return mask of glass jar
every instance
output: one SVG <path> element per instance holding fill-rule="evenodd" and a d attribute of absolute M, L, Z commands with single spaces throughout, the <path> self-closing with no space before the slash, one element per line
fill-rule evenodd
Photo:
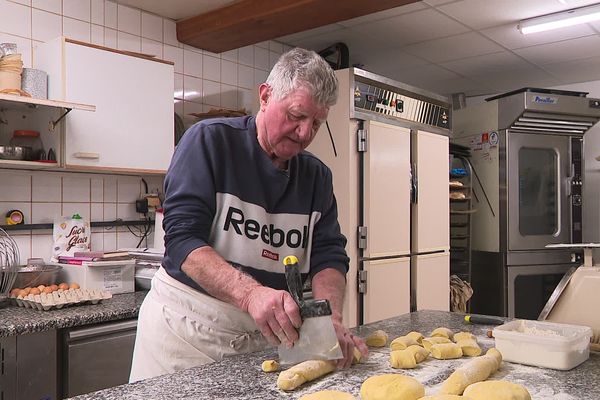
<path fill-rule="evenodd" d="M 15 130 L 12 138 L 10 141 L 10 146 L 17 146 L 31 148 L 30 152 L 25 152 L 25 160 L 41 160 L 40 154 L 44 153 L 43 144 L 38 131 L 28 130 Z"/>

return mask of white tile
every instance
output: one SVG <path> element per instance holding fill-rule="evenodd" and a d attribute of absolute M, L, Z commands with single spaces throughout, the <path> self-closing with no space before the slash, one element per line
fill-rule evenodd
<path fill-rule="evenodd" d="M 183 73 L 184 67 L 184 50 L 180 48 L 166 44 L 163 44 L 163 59 L 174 62 L 174 72 L 179 73 Z"/>
<path fill-rule="evenodd" d="M 199 120 L 194 116 L 190 113 L 201 113 L 205 112 L 203 105 L 199 103 L 184 101 L 183 104 L 183 108 L 182 117 L 184 122 L 184 126 L 188 128 Z"/>
<path fill-rule="evenodd" d="M 63 33 L 66 37 L 81 41 L 87 42 L 91 42 L 91 25 L 90 23 L 66 17 L 63 17 Z"/>
<path fill-rule="evenodd" d="M 214 106 L 221 106 L 220 89 L 220 83 L 208 80 L 203 80 L 203 103 L 208 104 Z"/>
<path fill-rule="evenodd" d="M 184 75 L 175 73 L 174 76 L 174 98 L 177 99 L 183 99 L 184 97 Z"/>
<path fill-rule="evenodd" d="M 117 217 L 117 203 L 103 203 L 103 221 L 115 221 Z"/>
<path fill-rule="evenodd" d="M 561 62 L 567 62 L 578 59 L 583 59 L 596 56 L 600 56 L 600 36 L 589 36 L 587 37 L 572 39 L 554 43 L 540 45 L 528 48 L 514 50 L 515 53 L 536 64 L 542 66 L 548 64 L 553 64 Z"/>
<path fill-rule="evenodd" d="M 221 59 L 221 82 L 227 84 L 237 86 L 238 84 L 238 65 L 237 63 Z"/>
<path fill-rule="evenodd" d="M 90 221 L 90 203 L 80 203 L 62 202 L 62 216 L 68 216 L 70 217 L 77 214 L 85 220 Z"/>
<path fill-rule="evenodd" d="M 21 53 L 21 57 L 24 67 L 32 67 L 32 40 L 30 39 L 3 33 L 0 33 L 0 43 L 7 42 L 12 43 L 16 43 L 18 51 Z"/>
<path fill-rule="evenodd" d="M 221 78 L 220 63 L 220 59 L 206 55 L 203 55 L 203 78 L 218 82 Z"/>
<path fill-rule="evenodd" d="M 267 69 L 271 70 L 276 63 L 280 57 L 280 54 L 272 51 L 269 51 L 269 68 Z"/>
<path fill-rule="evenodd" d="M 511 70 L 526 68 L 532 66 L 528 62 L 508 51 L 505 51 L 497 53 L 491 54 L 442 63 L 441 66 L 464 76 L 469 76 L 489 74 L 500 73 L 506 70 Z"/>
<path fill-rule="evenodd" d="M 117 32 L 115 29 L 105 28 L 104 32 L 104 36 L 105 46 L 111 48 L 116 49 L 117 47 Z"/>
<path fill-rule="evenodd" d="M 102 202 L 104 199 L 104 191 L 103 187 L 104 183 L 102 178 L 96 178 L 92 177 L 91 180 L 91 201 L 94 202 Z"/>
<path fill-rule="evenodd" d="M 501 47 L 479 34 L 474 32 L 470 32 L 445 38 L 433 40 L 408 46 L 403 49 L 408 53 L 433 62 L 441 62 L 455 60 L 467 57 L 496 53 L 503 50 Z"/>
<path fill-rule="evenodd" d="M 91 43 L 97 45 L 104 46 L 104 27 L 99 25 L 92 24 L 91 27 Z"/>
<path fill-rule="evenodd" d="M 271 40 L 270 42 L 269 40 L 269 50 L 280 54 L 283 53 L 283 44 L 279 42 Z"/>
<path fill-rule="evenodd" d="M 254 72 L 254 86 L 256 87 L 261 84 L 265 82 L 266 82 L 268 76 L 268 72 L 263 70 L 255 69 Z"/>
<path fill-rule="evenodd" d="M 139 178 L 129 177 L 124 176 L 122 177 L 117 177 L 117 203 L 135 203 L 136 200 L 140 198 L 141 192 L 140 182 Z"/>
<path fill-rule="evenodd" d="M 90 250 L 93 251 L 103 251 L 104 247 L 104 235 L 101 231 L 96 233 L 93 229 L 92 232 L 90 236 Z"/>
<path fill-rule="evenodd" d="M 103 220 L 103 213 L 104 203 L 91 203 L 90 207 L 91 209 L 91 221 L 96 222 L 104 221 Z"/>
<path fill-rule="evenodd" d="M 31 8 L 27 6 L 3 0 L 4 1 L 0 1 L 0 32 L 25 37 L 31 37 Z"/>
<path fill-rule="evenodd" d="M 104 177 L 104 202 L 117 202 L 117 179 L 114 177 Z"/>
<path fill-rule="evenodd" d="M 31 6 L 31 0 L 11 0 L 9 1 L 13 1 L 13 2 L 29 6 Z"/>
<path fill-rule="evenodd" d="M 254 87 L 254 68 L 244 65 L 238 65 L 238 85 L 243 88 L 250 89 Z"/>
<path fill-rule="evenodd" d="M 124 231 L 126 232 L 118 232 L 117 235 L 117 248 L 135 248 L 140 240 L 141 239 L 137 237 L 128 231 Z"/>
<path fill-rule="evenodd" d="M 237 92 L 238 88 L 234 86 L 223 84 L 221 84 L 221 106 L 228 109 L 235 110 L 238 108 L 237 102 L 238 98 L 238 94 Z"/>
<path fill-rule="evenodd" d="M 37 231 L 31 236 L 31 257 L 36 258 L 42 258 L 46 261 L 50 260 L 53 254 L 52 249 L 54 244 L 53 235 L 51 234 L 38 234 Z"/>
<path fill-rule="evenodd" d="M 95 24 L 104 25 L 104 17 L 105 9 L 104 0 L 91 0 L 91 22 Z"/>
<path fill-rule="evenodd" d="M 389 19 L 395 16 L 414 12 L 426 8 L 426 5 L 421 2 L 417 2 L 369 14 L 348 20 L 338 22 L 338 24 L 347 27 L 353 27 L 359 25 L 365 25 L 369 23 L 368 25 L 375 26 L 374 20 L 375 21 L 381 22 L 382 20 Z"/>
<path fill-rule="evenodd" d="M 116 231 L 112 231 L 108 232 L 106 230 L 103 234 L 103 243 L 104 241 L 103 251 L 112 251 L 117 250 L 117 235 Z"/>
<path fill-rule="evenodd" d="M 106 27 L 110 28 L 117 29 L 117 5 L 114 1 L 105 1 L 104 19 L 104 23 Z"/>
<path fill-rule="evenodd" d="M 202 77 L 203 65 L 203 54 L 184 49 L 183 52 L 183 74 L 199 78 Z"/>
<path fill-rule="evenodd" d="M 134 35 L 141 36 L 141 10 L 118 4 L 117 7 L 117 30 L 125 32 Z"/>
<path fill-rule="evenodd" d="M 149 54 L 154 56 L 159 59 L 162 59 L 162 48 L 163 46 L 161 42 L 156 41 L 149 39 L 143 38 L 141 39 L 142 43 L 141 52 L 145 54 Z"/>
<path fill-rule="evenodd" d="M 269 48 L 269 42 L 267 41 L 262 41 L 264 42 L 257 43 L 254 45 L 265 49 L 267 49 Z"/>
<path fill-rule="evenodd" d="M 61 177 L 57 174 L 39 172 L 32 175 L 32 201 L 36 202 L 40 201 L 51 202 L 60 202 L 61 200 L 62 184 Z"/>
<path fill-rule="evenodd" d="M 131 34 L 119 31 L 117 33 L 117 48 L 120 50 L 139 52 L 141 51 L 141 37 Z"/>
<path fill-rule="evenodd" d="M 238 51 L 239 50 L 235 49 L 233 50 L 232 50 L 221 53 L 221 59 L 222 59 L 234 62 L 238 62 Z"/>
<path fill-rule="evenodd" d="M 35 8 L 55 13 L 60 14 L 62 14 L 62 0 L 32 0 L 32 7 Z"/>
<path fill-rule="evenodd" d="M 244 108 L 248 112 L 254 116 L 258 110 L 258 101 L 254 98 L 257 93 L 256 91 L 248 89 L 238 88 L 238 108 L 240 109 Z"/>
<path fill-rule="evenodd" d="M 117 203 L 117 218 L 121 219 L 125 221 L 138 220 L 139 216 L 135 209 L 135 203 Z"/>
<path fill-rule="evenodd" d="M 55 218 L 61 216 L 61 203 L 56 202 L 54 203 L 39 203 L 33 202 L 32 204 L 31 223 L 37 224 L 40 223 L 53 223 Z"/>
<path fill-rule="evenodd" d="M 189 101 L 197 102 L 201 103 L 203 100 L 203 94 L 202 79 L 185 75 L 183 77 L 183 96 L 184 100 Z"/>
<path fill-rule="evenodd" d="M 238 49 L 238 62 L 245 65 L 252 66 L 254 65 L 254 48 L 251 44 L 250 46 L 246 46 Z"/>
<path fill-rule="evenodd" d="M 567 62 L 547 65 L 543 65 L 542 68 L 558 78 L 570 83 L 600 81 L 600 68 L 597 67 L 600 63 L 600 57 L 594 57 L 587 59 L 582 59 L 572 60 Z M 590 89 L 583 89 L 584 91 L 588 91 Z M 593 95 L 593 97 L 598 97 L 598 95 Z"/>
<path fill-rule="evenodd" d="M 152 39 L 161 42 L 163 41 L 163 20 L 161 17 L 142 11 L 141 20 L 141 33 L 142 37 Z"/>
<path fill-rule="evenodd" d="M 81 20 L 88 22 L 91 22 L 91 5 L 90 0 L 63 0 L 63 15 L 69 17 Z"/>
<path fill-rule="evenodd" d="M 28 258 L 31 258 L 31 234 L 11 234 L 17 245 L 19 250 L 20 260 L 20 264 L 26 264 Z"/>
<path fill-rule="evenodd" d="M 59 15 L 52 13 L 36 9 L 32 9 L 32 39 L 42 41 L 47 41 L 62 35 L 62 19 Z"/>
<path fill-rule="evenodd" d="M 330 33 L 338 30 L 345 27 L 339 24 L 330 24 L 327 25 L 284 36 L 277 39 L 279 42 L 296 45 L 299 40 L 311 37 L 318 36 L 326 36 Z M 334 43 L 333 41 L 329 43 Z"/>
<path fill-rule="evenodd" d="M 24 223 L 27 224 L 31 223 L 31 201 L 24 201 L 10 202 L 0 201 L 0 212 L 2 215 L 3 219 L 8 212 L 12 210 L 18 210 L 22 212 L 24 219 Z"/>
<path fill-rule="evenodd" d="M 62 181 L 62 189 L 63 191 L 62 196 L 63 202 L 90 202 L 90 178 L 80 177 L 75 177 L 63 176 Z"/>
<path fill-rule="evenodd" d="M 269 70 L 269 51 L 266 49 L 259 47 L 255 45 L 254 48 L 254 67 L 257 68 L 264 70 Z"/>
<path fill-rule="evenodd" d="M 0 171 L 0 189 L 0 201 L 31 201 L 31 192 L 32 188 L 31 179 L 31 174 L 19 172 L 4 171 Z M 6 190 L 6 188 L 10 188 L 10 190 Z"/>
<path fill-rule="evenodd" d="M 163 42 L 170 45 L 179 47 L 180 45 L 177 39 L 176 28 L 176 22 L 165 18 L 163 21 Z"/>

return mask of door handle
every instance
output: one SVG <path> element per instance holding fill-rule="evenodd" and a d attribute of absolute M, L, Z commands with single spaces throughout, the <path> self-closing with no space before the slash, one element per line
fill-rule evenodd
<path fill-rule="evenodd" d="M 418 185 L 417 168 L 416 163 L 412 163 L 411 168 L 409 172 L 410 180 L 411 203 L 416 204 L 418 203 Z"/>
<path fill-rule="evenodd" d="M 83 159 L 98 160 L 100 157 L 99 153 L 85 152 L 77 152 L 72 155 L 76 158 Z"/>

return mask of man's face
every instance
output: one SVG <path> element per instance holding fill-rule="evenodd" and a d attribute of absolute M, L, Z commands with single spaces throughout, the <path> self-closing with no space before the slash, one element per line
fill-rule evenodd
<path fill-rule="evenodd" d="M 314 101 L 308 90 L 301 88 L 293 91 L 281 100 L 276 100 L 272 97 L 270 87 L 264 83 L 260 88 L 260 94 L 262 118 L 258 132 L 258 139 L 261 146 L 271 158 L 281 161 L 286 161 L 298 154 L 312 142 L 321 124 L 327 119 L 329 107 L 317 105 Z"/>

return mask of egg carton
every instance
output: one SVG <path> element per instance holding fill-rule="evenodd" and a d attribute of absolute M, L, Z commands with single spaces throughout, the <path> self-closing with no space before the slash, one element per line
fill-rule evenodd
<path fill-rule="evenodd" d="M 57 290 L 51 293 L 31 294 L 24 296 L 17 296 L 13 298 L 17 305 L 21 307 L 36 309 L 42 311 L 47 311 L 53 309 L 58 309 L 71 305 L 96 304 L 103 300 L 112 298 L 112 294 L 106 291 L 102 291 L 95 289 L 80 289 Z"/>

